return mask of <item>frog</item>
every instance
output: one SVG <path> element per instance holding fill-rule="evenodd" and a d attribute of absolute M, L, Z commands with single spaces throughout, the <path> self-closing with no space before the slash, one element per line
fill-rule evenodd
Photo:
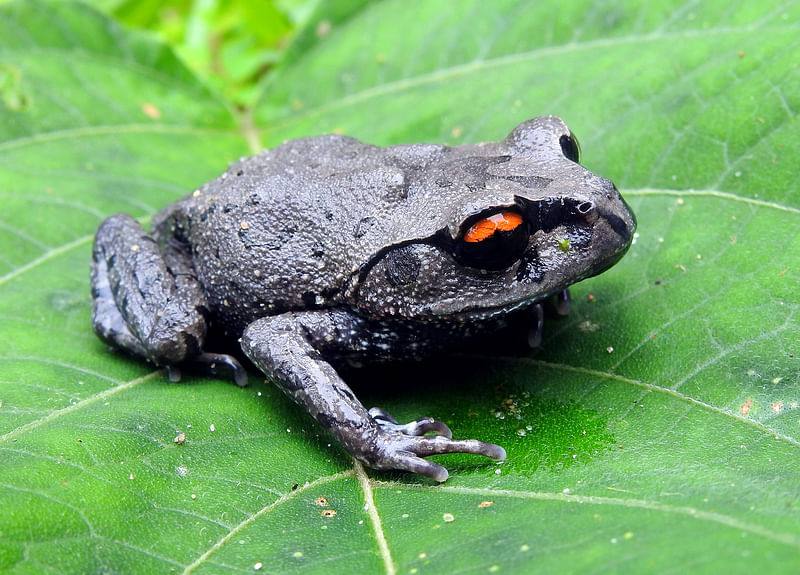
<path fill-rule="evenodd" d="M 353 366 L 374 362 L 413 360 L 454 351 L 506 329 L 514 319 L 525 321 L 527 342 L 532 348 L 541 344 L 545 303 L 553 302 L 559 315 L 570 311 L 569 286 L 611 268 L 630 248 L 637 219 L 612 181 L 582 167 L 578 140 L 559 116 L 540 116 L 520 123 L 503 140 L 457 145 L 418 143 L 377 146 L 344 135 L 326 134 L 291 140 L 231 163 L 225 172 L 154 215 L 149 232 L 129 214 L 115 214 L 102 221 L 94 238 L 91 267 L 92 323 L 95 332 L 107 345 L 165 368 L 173 381 L 186 369 L 228 370 L 237 385 L 247 385 L 246 358 L 321 425 L 356 460 L 373 469 L 416 473 L 443 483 L 449 471 L 428 456 L 456 453 L 480 455 L 499 462 L 506 458 L 504 447 L 475 439 L 455 439 L 447 424 L 430 416 L 400 424 L 385 408 L 365 408 L 342 376 Z M 214 341 L 235 344 L 241 352 L 212 347 Z"/>

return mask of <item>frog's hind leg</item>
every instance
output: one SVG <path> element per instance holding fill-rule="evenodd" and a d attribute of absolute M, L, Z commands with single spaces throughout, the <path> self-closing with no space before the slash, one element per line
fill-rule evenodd
<path fill-rule="evenodd" d="M 103 258 L 95 258 L 92 263 L 91 272 L 93 329 L 102 340 L 111 345 L 147 359 L 148 354 L 146 349 L 139 339 L 132 333 L 116 304 L 108 278 L 108 262 Z"/>
<path fill-rule="evenodd" d="M 288 395 L 336 437 L 349 453 L 362 462 L 376 469 L 404 470 L 422 474 L 441 482 L 447 480 L 448 472 L 443 466 L 422 458 L 432 455 L 448 453 L 470 453 L 503 460 L 507 454 L 500 446 L 475 440 L 455 440 L 446 425 L 431 418 L 424 418 L 406 425 L 399 424 L 384 410 L 367 411 L 332 366 L 323 356 L 327 350 L 332 356 L 343 338 L 354 337 L 346 343 L 357 345 L 358 319 L 340 311 L 336 314 L 324 311 L 294 312 L 258 319 L 245 328 L 241 342 L 245 354 Z"/>
<path fill-rule="evenodd" d="M 100 338 L 111 345 L 160 365 L 169 366 L 171 379 L 178 373 L 174 366 L 178 364 L 216 363 L 233 368 L 237 383 L 241 385 L 244 370 L 233 357 L 205 354 L 202 349 L 207 327 L 204 315 L 207 308 L 207 299 L 195 275 L 185 247 L 176 242 L 168 244 L 162 251 L 152 237 L 131 217 L 125 214 L 118 214 L 108 218 L 100 225 L 95 238 L 91 271 L 93 329 Z"/>

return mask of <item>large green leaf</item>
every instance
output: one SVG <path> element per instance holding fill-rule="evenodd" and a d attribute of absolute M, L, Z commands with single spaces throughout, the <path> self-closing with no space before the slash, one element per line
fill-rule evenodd
<path fill-rule="evenodd" d="M 561 2 L 378 2 L 327 3 L 266 82 L 254 113 L 238 119 L 159 43 L 122 29 L 83 5 L 25 0 L 0 6 L 0 358 L 0 571 L 17 573 L 294 572 L 440 573 L 479 572 L 797 572 L 800 568 L 800 191 L 798 183 L 800 84 L 800 4 L 775 2 Z M 269 383 L 256 376 L 244 391 L 222 380 L 198 377 L 173 385 L 162 372 L 106 349 L 89 330 L 88 261 L 93 230 L 105 215 L 122 210 L 143 218 L 215 175 L 240 154 L 293 137 L 337 130 L 377 143 L 428 141 L 456 143 L 500 138 L 519 121 L 543 113 L 561 114 L 581 138 L 586 166 L 615 180 L 639 217 L 639 235 L 628 256 L 608 273 L 575 287 L 572 316 L 548 322 L 543 349 L 522 356 L 508 353 L 457 357 L 355 374 L 353 381 L 366 404 L 381 404 L 402 420 L 430 414 L 448 422 L 458 435 L 501 443 L 510 455 L 502 465 L 464 456 L 440 457 L 452 476 L 443 486 L 412 476 L 364 471 Z"/>

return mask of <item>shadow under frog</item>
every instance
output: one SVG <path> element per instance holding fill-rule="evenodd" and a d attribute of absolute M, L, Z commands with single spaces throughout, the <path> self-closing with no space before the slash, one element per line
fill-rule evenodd
<path fill-rule="evenodd" d="M 504 448 L 473 439 L 454 439 L 448 425 L 427 417 L 402 425 L 381 408 L 365 409 L 336 369 L 353 363 L 416 359 L 441 351 L 457 349 L 522 319 L 530 323 L 528 342 L 534 346 L 541 340 L 542 302 L 556 297 L 561 314 L 569 311 L 568 285 L 607 270 L 629 249 L 636 220 L 611 181 L 580 167 L 577 141 L 561 119 L 549 115 L 524 122 L 501 141 L 451 147 L 427 143 L 380 148 L 335 134 L 295 140 L 232 164 L 224 174 L 156 214 L 150 234 L 127 214 L 112 215 L 100 225 L 95 239 L 91 274 L 94 330 L 105 342 L 167 368 L 176 380 L 181 366 L 229 366 L 238 385 L 246 384 L 246 372 L 235 358 L 207 345 L 213 340 L 238 341 L 245 355 L 335 437 L 353 457 L 374 468 L 413 471 L 443 482 L 449 475 L 445 468 L 423 457 L 447 453 L 471 453 L 504 460 Z"/>
<path fill-rule="evenodd" d="M 391 400 L 394 411 L 404 414 L 418 413 L 426 406 L 433 406 L 449 426 L 486 435 L 485 439 L 497 441 L 502 438 L 510 459 L 502 467 L 502 474 L 543 472 L 560 473 L 575 465 L 582 466 L 618 447 L 609 426 L 610 412 L 590 408 L 579 400 L 581 385 L 553 394 L 553 387 L 543 387 L 541 378 L 555 375 L 550 369 L 532 366 L 526 359 L 531 353 L 517 331 L 505 330 L 493 336 L 492 346 L 504 348 L 497 356 L 480 351 L 476 354 L 458 352 L 434 356 L 417 362 L 402 362 L 391 364 L 373 363 L 362 368 L 344 371 L 344 376 L 360 398 L 379 405 Z M 463 457 L 445 456 L 436 459 L 451 470 L 469 470 L 469 460 Z M 381 382 L 380 388 L 373 384 L 376 380 Z M 536 353 L 546 354 L 546 348 Z"/>

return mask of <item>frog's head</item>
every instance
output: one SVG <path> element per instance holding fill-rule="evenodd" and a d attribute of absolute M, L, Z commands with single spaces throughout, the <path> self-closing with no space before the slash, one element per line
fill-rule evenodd
<path fill-rule="evenodd" d="M 496 315 L 522 308 L 560 291 L 578 281 L 603 272 L 619 260 L 630 246 L 637 222 L 612 182 L 580 167 L 578 142 L 561 119 L 552 116 L 533 119 L 520 125 L 502 142 L 450 148 L 438 166 L 427 166 L 420 190 L 410 192 L 410 202 L 419 197 L 418 205 L 405 211 L 416 214 L 424 233 L 390 243 L 362 267 L 356 296 L 359 307 L 376 316 L 395 316 L 426 321 L 459 320 Z"/>

